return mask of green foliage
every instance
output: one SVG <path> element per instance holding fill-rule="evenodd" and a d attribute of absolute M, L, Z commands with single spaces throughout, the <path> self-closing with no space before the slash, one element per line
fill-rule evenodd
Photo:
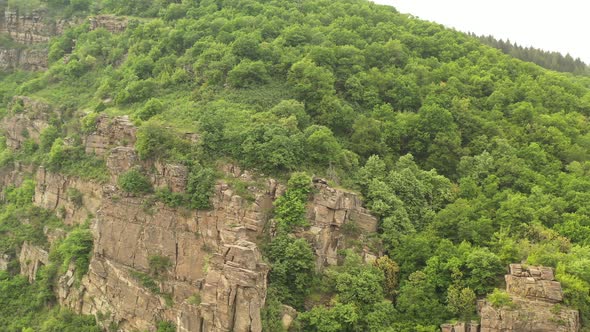
<path fill-rule="evenodd" d="M 153 275 L 158 276 L 166 272 L 171 266 L 171 261 L 169 257 L 157 255 L 153 255 L 148 258 L 149 268 L 150 266 L 150 271 Z"/>
<path fill-rule="evenodd" d="M 50 171 L 55 172 L 60 172 L 64 174 L 75 176 L 85 179 L 94 180 L 100 182 L 105 182 L 108 178 L 108 172 L 105 161 L 94 156 L 86 154 L 83 147 L 79 145 L 73 145 L 65 142 L 61 137 L 54 140 L 49 152 L 45 157 L 45 164 Z"/>
<path fill-rule="evenodd" d="M 0 325 L 6 332 L 37 331 L 47 332 L 60 331 L 74 332 L 78 331 L 99 332 L 100 331 L 93 316 L 86 316 L 76 315 L 72 312 L 64 308 L 46 306 L 44 295 L 45 293 L 43 280 L 46 267 L 42 267 L 36 283 L 29 284 L 27 278 L 22 276 L 11 277 L 4 271 L 0 271 L 0 304 L 3 309 L 0 313 Z"/>
<path fill-rule="evenodd" d="M 143 287 L 149 290 L 153 293 L 156 294 L 160 294 L 160 288 L 152 276 L 149 275 L 141 272 L 136 271 L 132 271 L 131 274 L 134 278 L 140 282 Z"/>
<path fill-rule="evenodd" d="M 331 308 L 327 308 L 322 306 L 317 306 L 308 311 L 303 313 L 298 316 L 298 320 L 306 327 L 306 331 L 327 332 L 349 331 L 353 330 L 359 319 L 359 315 L 357 307 L 353 303 L 346 304 L 338 303 Z"/>
<path fill-rule="evenodd" d="M 288 188 L 284 195 L 278 198 L 274 203 L 275 207 L 274 211 L 275 219 L 280 230 L 289 231 L 294 227 L 303 226 L 307 225 L 307 221 L 305 219 L 305 208 L 309 194 L 311 190 L 311 179 L 306 173 L 293 173 L 288 183 Z"/>
<path fill-rule="evenodd" d="M 40 135 L 40 140 L 39 147 L 42 152 L 49 152 L 55 140 L 59 137 L 59 133 L 58 129 L 54 126 L 49 126 L 43 130 Z"/>
<path fill-rule="evenodd" d="M 148 178 L 136 169 L 133 169 L 121 174 L 118 179 L 118 186 L 124 191 L 128 193 L 137 195 L 144 194 L 148 193 L 152 191 L 152 187 L 151 183 Z"/>
<path fill-rule="evenodd" d="M 194 209 L 207 209 L 211 207 L 210 196 L 212 195 L 215 183 L 215 178 L 213 170 L 196 164 L 192 168 L 189 174 L 189 177 L 187 185 L 187 194 L 189 198 L 189 206 Z"/>
<path fill-rule="evenodd" d="M 263 331 L 267 331 L 286 332 L 283 326 L 282 320 L 282 316 L 283 312 L 281 303 L 276 293 L 277 289 L 273 288 L 268 289 L 266 301 L 265 305 L 261 312 L 261 316 L 262 324 Z"/>
<path fill-rule="evenodd" d="M 492 306 L 496 308 L 500 308 L 504 307 L 513 308 L 514 304 L 511 299 L 509 295 L 509 294 L 504 291 L 498 289 L 494 289 L 494 291 L 487 296 L 486 299 Z"/>
<path fill-rule="evenodd" d="M 249 87 L 266 83 L 271 79 L 266 68 L 266 65 L 261 61 L 257 61 L 243 60 L 231 70 L 228 74 L 228 82 L 232 87 L 242 88 Z"/>
<path fill-rule="evenodd" d="M 175 332 L 176 330 L 176 326 L 171 322 L 165 321 L 161 321 L 157 323 L 157 328 L 156 332 Z"/>
<path fill-rule="evenodd" d="M 448 290 L 447 295 L 447 304 L 449 311 L 465 322 L 470 322 L 472 317 L 475 313 L 476 307 L 476 296 L 474 292 L 469 288 L 463 288 L 461 289 L 455 286 L 451 286 Z M 493 304 L 493 306 L 497 307 L 497 304 Z"/>
<path fill-rule="evenodd" d="M 61 273 L 65 272 L 72 263 L 75 267 L 75 275 L 78 281 L 88 272 L 93 245 L 93 237 L 92 233 L 89 229 L 81 228 L 77 228 L 70 232 L 66 238 L 57 245 L 56 249 L 51 254 L 51 260 L 59 266 L 61 267 Z"/>
<path fill-rule="evenodd" d="M 272 264 L 272 268 L 269 274 L 269 280 L 271 287 L 275 289 L 275 294 L 280 302 L 290 305 L 296 308 L 301 308 L 303 304 L 303 300 L 310 290 L 310 286 L 313 279 L 314 263 L 314 256 L 311 248 L 307 242 L 303 239 L 294 239 L 287 235 L 281 235 L 274 239 L 266 248 L 266 255 Z"/>
<path fill-rule="evenodd" d="M 83 16 L 87 13 L 130 15 L 126 32 L 112 33 L 82 24 L 49 41 L 49 69 L 41 74 L 18 71 L 0 73 L 0 116 L 29 116 L 23 100 L 12 96 L 26 95 L 48 102 L 62 116 L 41 133 L 25 130 L 26 139 L 15 152 L 0 142 L 0 166 L 9 173 L 14 161 L 20 170 L 41 162 L 49 171 L 96 181 L 109 181 L 104 160 L 85 155 L 81 137 L 95 131 L 98 114 L 131 115 L 139 126 L 136 148 L 142 160 L 180 163 L 190 168 L 187 193 L 158 190 L 156 197 L 172 207 L 208 208 L 215 177 L 210 166 L 220 159 L 237 161 L 242 167 L 280 178 L 294 172 L 306 171 L 362 193 L 365 205 L 379 220 L 379 232 L 345 239 L 367 248 L 366 235 L 400 268 L 388 261 L 367 268 L 349 267 L 320 277 L 322 291 L 314 290 L 312 315 L 302 314 L 302 328 L 321 330 L 429 331 L 445 320 L 464 314 L 470 290 L 480 297 L 501 285 L 506 264 L 522 261 L 556 267 L 567 304 L 579 309 L 586 326 L 590 312 L 587 248 L 590 244 L 589 178 L 590 174 L 590 90 L 588 77 L 558 74 L 512 58 L 482 44 L 478 39 L 365 1 L 178 1 L 52 0 L 45 2 L 49 17 Z M 50 221 L 49 214 L 31 207 L 31 182 L 18 189 L 5 187 L 5 201 L 0 213 L 0 248 L 13 257 L 23 240 L 44 244 L 43 227 Z M 307 267 L 306 256 L 299 257 L 276 248 L 274 283 L 288 303 L 302 303 L 309 286 Z M 290 187 L 275 203 L 276 240 L 296 249 L 287 233 L 293 230 L 306 232 L 305 207 L 309 190 Z M 503 51 L 562 70 L 584 73 L 578 60 L 504 44 Z M 75 110 L 95 110 L 78 122 L 73 115 Z M 11 5 L 32 8 L 36 1 L 11 1 Z M 3 37 L 2 42 L 17 49 L 27 48 Z M 281 266 L 303 266 L 293 275 Z M 395 305 L 378 297 L 394 299 Z M 362 274 L 367 282 L 354 278 Z"/>
<path fill-rule="evenodd" d="M 396 290 L 398 286 L 399 282 L 399 275 L 400 269 L 397 263 L 389 258 L 388 256 L 383 256 L 374 261 L 374 266 L 382 272 L 384 277 L 383 282 L 383 289 L 385 296 L 392 297 L 396 294 Z"/>
<path fill-rule="evenodd" d="M 83 202 L 83 195 L 78 189 L 74 188 L 68 188 L 67 192 L 66 193 L 69 201 L 73 203 L 75 205 L 74 206 L 78 207 L 82 206 Z"/>
<path fill-rule="evenodd" d="M 156 159 L 162 159 L 162 160 L 174 158 L 187 153 L 188 148 L 187 143 L 180 138 L 176 133 L 160 123 L 148 122 L 141 127 L 137 132 L 137 138 L 135 147 L 141 159 L 145 160 Z"/>
<path fill-rule="evenodd" d="M 140 119 L 145 121 L 156 115 L 161 113 L 164 109 L 164 105 L 163 104 L 159 99 L 153 98 L 149 100 L 148 100 L 144 106 L 144 107 L 140 109 L 137 113 L 137 117 Z"/>
<path fill-rule="evenodd" d="M 197 305 L 197 306 L 201 304 L 201 298 L 200 294 L 192 294 L 187 300 L 188 303 L 193 305 Z"/>

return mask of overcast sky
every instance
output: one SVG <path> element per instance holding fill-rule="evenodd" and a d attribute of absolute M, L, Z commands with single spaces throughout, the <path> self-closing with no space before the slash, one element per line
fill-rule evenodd
<path fill-rule="evenodd" d="M 435 0 L 372 0 L 377 3 L 392 5 L 403 13 L 409 13 L 422 19 L 433 21 L 458 30 L 468 32 L 473 32 L 479 35 L 492 35 L 499 39 L 508 39 L 523 46 L 531 46 L 550 51 L 557 51 L 564 54 L 569 53 L 575 58 L 579 58 L 590 65 L 590 43 L 587 36 L 590 31 L 590 2 L 586 0 L 563 0 L 559 1 L 535 0 Z"/>

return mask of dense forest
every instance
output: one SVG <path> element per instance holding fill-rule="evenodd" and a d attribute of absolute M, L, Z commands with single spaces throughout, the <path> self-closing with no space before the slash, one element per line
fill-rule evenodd
<path fill-rule="evenodd" d="M 86 20 L 49 41 L 49 70 L 42 72 L 17 71 L 0 73 L 0 114 L 20 111 L 12 97 L 26 95 L 54 105 L 63 118 L 42 132 L 40 145 L 30 141 L 18 153 L 1 144 L 0 165 L 29 164 L 103 182 L 105 163 L 83 152 L 79 135 L 93 130 L 99 114 L 129 115 L 139 128 L 136 148 L 140 157 L 175 161 L 191 167 L 187 193 L 151 192 L 139 171 L 120 178 L 120 188 L 138 194 L 154 195 L 168 204 L 196 209 L 207 208 L 217 160 L 231 160 L 246 168 L 287 181 L 287 192 L 274 203 L 276 233 L 264 240 L 264 254 L 270 265 L 268 295 L 263 316 L 265 331 L 281 331 L 280 304 L 291 305 L 300 313 L 292 329 L 306 331 L 436 331 L 442 322 L 476 316 L 475 300 L 501 289 L 507 264 L 518 262 L 554 267 L 564 290 L 565 304 L 580 310 L 585 329 L 590 328 L 590 109 L 590 78 L 554 72 L 515 58 L 542 61 L 541 66 L 571 72 L 586 71 L 586 65 L 557 56 L 505 44 L 507 55 L 485 44 L 494 43 L 400 14 L 393 8 L 362 0 L 202 0 L 198 1 L 162 0 L 33 0 L 8 2 L 22 11 L 43 8 L 49 16 L 73 19 L 104 12 L 128 17 L 130 26 L 118 35 L 102 29 L 91 30 Z M 49 255 L 54 263 L 43 269 L 38 281 L 29 285 L 15 266 L 0 274 L 0 322 L 6 331 L 92 331 L 93 320 L 54 306 L 51 291 L 52 270 L 74 261 L 83 267 L 93 244 L 87 242 L 87 228 L 80 226 Z M 341 253 L 343 264 L 316 274 L 310 244 L 293 234 L 305 227 L 304 206 L 310 191 L 311 176 L 326 178 L 331 184 L 360 192 L 368 209 L 379 218 L 379 232 Z M 45 242 L 41 229 L 61 222 L 30 204 L 32 180 L 20 188 L 5 188 L 0 216 L 0 253 L 14 253 L 24 240 Z M 365 264 L 357 253 L 365 246 L 383 255 L 373 264 Z M 198 144 L 186 139 L 184 132 L 199 132 Z M 163 323 L 161 332 L 172 328 Z"/>
<path fill-rule="evenodd" d="M 518 59 L 531 62 L 545 68 L 561 72 L 568 72 L 581 75 L 587 75 L 589 71 L 588 65 L 578 58 L 574 59 L 571 55 L 567 54 L 565 56 L 558 52 L 547 51 L 531 47 L 524 47 L 512 42 L 508 40 L 497 39 L 492 36 L 479 36 L 479 39 L 485 44 L 498 49 L 502 50 L 503 53 L 508 54 Z M 476 35 L 471 32 L 471 36 L 476 37 Z"/>

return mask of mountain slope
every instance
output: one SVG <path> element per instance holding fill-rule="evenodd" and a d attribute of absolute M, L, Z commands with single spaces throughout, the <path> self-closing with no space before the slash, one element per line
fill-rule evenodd
<path fill-rule="evenodd" d="M 283 196 L 268 193 L 274 205 L 266 227 L 254 227 L 266 217 L 234 225 L 236 235 L 246 225 L 259 234 L 243 247 L 216 233 L 215 240 L 200 239 L 196 265 L 205 256 L 219 254 L 226 260 L 205 272 L 193 270 L 188 276 L 193 304 L 174 291 L 163 276 L 177 276 L 178 245 L 144 246 L 141 259 L 124 262 L 136 270 L 139 291 L 168 321 L 181 307 L 194 309 L 207 322 L 206 312 L 220 313 L 201 294 L 195 280 L 233 264 L 222 246 L 233 245 L 257 257 L 252 271 L 263 274 L 261 251 L 269 265 L 268 284 L 253 286 L 267 305 L 256 318 L 243 319 L 268 331 L 278 331 L 284 303 L 301 312 L 293 327 L 308 331 L 391 330 L 397 331 L 436 330 L 443 321 L 475 315 L 475 299 L 502 287 L 502 277 L 508 264 L 519 262 L 553 267 L 564 288 L 565 304 L 579 310 L 584 324 L 590 319 L 590 278 L 585 267 L 590 257 L 590 212 L 587 206 L 590 147 L 590 79 L 564 75 L 509 57 L 467 35 L 399 14 L 395 9 L 362 0 L 247 1 L 101 1 L 47 1 L 44 21 L 66 17 L 64 27 L 48 42 L 17 46 L 27 49 L 47 47 L 47 71 L 35 72 L 7 71 L 29 61 L 19 60 L 0 76 L 5 138 L 1 161 L 5 170 L 32 164 L 29 173 L 37 173 L 38 165 L 74 184 L 79 180 L 116 188 L 101 193 L 101 203 L 117 211 L 133 206 L 147 223 L 179 236 L 188 230 L 163 225 L 147 211 L 139 212 L 140 204 L 156 204 L 156 214 L 171 210 L 178 223 L 203 217 L 206 209 L 222 210 L 224 183 L 247 201 L 258 203 L 260 182 L 271 176 L 288 185 Z M 311 178 L 297 171 L 316 175 L 316 187 L 325 182 L 354 190 L 364 198 L 365 205 L 378 220 L 377 232 L 366 232 L 347 216 L 337 228 L 340 236 L 338 266 L 317 266 L 316 219 L 310 218 Z M 107 209 L 89 224 L 101 234 L 118 219 Z M 235 178 L 219 171 L 219 164 L 236 164 L 256 175 Z M 96 249 L 91 256 L 89 280 L 97 280 L 100 257 Z M 112 320 L 101 318 L 125 329 L 140 328 L 130 319 Z M 6 247 L 13 261 L 25 237 Z M 83 224 L 83 216 L 65 213 L 67 223 Z M 122 161 L 134 160 L 130 167 L 114 164 L 113 150 Z M 65 211 L 73 208 L 77 195 L 73 190 Z M 369 265 L 367 254 L 382 257 Z M 95 234 L 95 245 L 107 247 Z M 162 307 L 162 303 L 171 295 L 173 303 Z M 154 280 L 161 284 L 152 295 Z M 83 186 L 72 185 L 87 196 Z"/>

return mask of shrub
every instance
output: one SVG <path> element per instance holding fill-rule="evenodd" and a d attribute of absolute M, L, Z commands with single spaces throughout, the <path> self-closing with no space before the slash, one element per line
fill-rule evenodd
<path fill-rule="evenodd" d="M 81 119 L 81 128 L 83 133 L 91 133 L 95 131 L 99 114 L 95 112 L 91 112 Z"/>
<path fill-rule="evenodd" d="M 490 294 L 486 298 L 489 303 L 495 308 L 500 308 L 504 307 L 513 308 L 514 304 L 511 299 L 509 294 L 506 292 L 498 289 L 494 289 L 494 291 Z"/>
<path fill-rule="evenodd" d="M 136 271 L 131 271 L 131 276 L 140 282 L 143 287 L 149 290 L 155 294 L 160 294 L 160 289 L 158 285 L 155 281 L 150 275 Z"/>
<path fill-rule="evenodd" d="M 54 126 L 49 126 L 43 130 L 40 135 L 40 140 L 39 147 L 42 152 L 48 152 L 51 148 L 53 144 L 54 141 L 59 137 L 59 133 L 56 127 Z"/>
<path fill-rule="evenodd" d="M 61 263 L 61 268 L 65 273 L 70 263 L 74 263 L 76 269 L 75 273 L 77 280 L 80 280 L 88 271 L 93 244 L 93 235 L 89 229 L 79 228 L 69 233 L 67 237 L 60 243 L 52 254 L 54 260 L 59 260 Z"/>
<path fill-rule="evenodd" d="M 158 159 L 170 159 L 177 156 L 187 154 L 189 150 L 190 146 L 187 142 L 183 140 L 172 130 L 159 123 L 152 122 L 148 122 L 141 127 L 137 133 L 137 138 L 135 147 L 141 160 Z"/>
<path fill-rule="evenodd" d="M 201 297 L 200 294 L 196 293 L 197 294 L 194 294 L 188 298 L 188 303 L 194 305 L 200 305 L 201 301 Z"/>
<path fill-rule="evenodd" d="M 206 209 L 210 208 L 210 197 L 213 191 L 215 180 L 213 169 L 203 167 L 199 165 L 195 165 L 190 171 L 187 187 L 187 192 L 190 202 L 190 207 L 194 209 Z"/>
<path fill-rule="evenodd" d="M 150 271 L 153 275 L 158 276 L 162 274 L 172 265 L 169 257 L 158 255 L 153 255 L 148 258 L 149 263 Z"/>
<path fill-rule="evenodd" d="M 124 191 L 131 194 L 144 194 L 148 193 L 152 191 L 152 187 L 150 182 L 147 177 L 142 174 L 138 171 L 133 169 L 124 173 L 119 177 L 118 182 L 119 187 Z"/>
<path fill-rule="evenodd" d="M 157 331 L 155 332 L 176 332 L 176 327 L 172 322 L 164 321 L 159 321 L 157 327 Z"/>
<path fill-rule="evenodd" d="M 164 105 L 159 99 L 153 98 L 147 101 L 144 107 L 139 110 L 137 114 L 137 117 L 142 120 L 145 121 L 156 115 L 160 113 L 164 110 Z"/>
<path fill-rule="evenodd" d="M 81 192 L 77 189 L 75 188 L 70 188 L 67 190 L 67 194 L 68 200 L 72 202 L 76 207 L 80 207 L 82 205 L 83 201 L 83 196 Z"/>
<path fill-rule="evenodd" d="M 228 74 L 228 82 L 231 86 L 239 88 L 243 88 L 253 86 L 259 84 L 263 84 L 268 82 L 270 78 L 264 62 L 260 61 L 243 60 L 231 70 Z"/>
<path fill-rule="evenodd" d="M 275 219 L 280 230 L 285 231 L 289 231 L 294 227 L 307 225 L 307 222 L 305 218 L 305 205 L 309 194 L 311 190 L 311 179 L 306 173 L 293 173 L 288 183 L 288 188 L 284 195 L 278 198 L 275 202 Z"/>

